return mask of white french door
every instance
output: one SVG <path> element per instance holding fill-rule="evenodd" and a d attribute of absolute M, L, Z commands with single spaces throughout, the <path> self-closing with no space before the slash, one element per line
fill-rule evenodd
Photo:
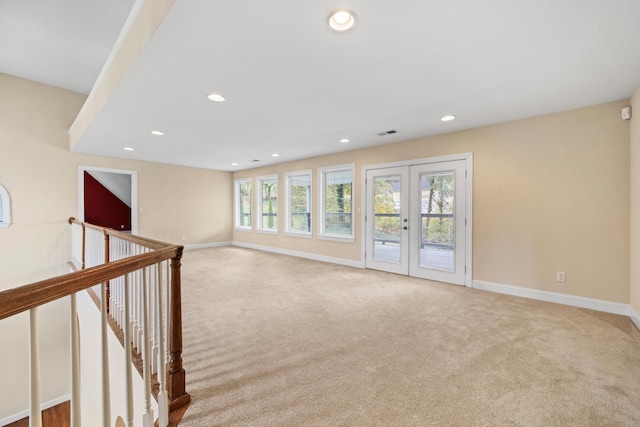
<path fill-rule="evenodd" d="M 367 195 L 366 218 L 366 267 L 401 274 L 408 274 L 409 257 L 408 208 L 408 185 L 409 171 L 408 167 L 397 167 L 380 169 L 368 170 L 366 178 Z"/>
<path fill-rule="evenodd" d="M 393 167 L 367 170 L 366 181 L 366 236 L 365 263 L 366 267 L 390 272 L 457 284 L 465 285 L 468 237 L 466 221 L 466 160 L 453 160 L 407 166 Z"/>

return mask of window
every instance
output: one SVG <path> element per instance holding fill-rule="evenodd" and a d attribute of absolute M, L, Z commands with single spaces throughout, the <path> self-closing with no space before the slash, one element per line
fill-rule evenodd
<path fill-rule="evenodd" d="M 257 177 L 258 187 L 258 197 L 257 210 L 258 222 L 257 229 L 262 231 L 277 232 L 278 228 L 278 180 L 276 176 Z"/>
<path fill-rule="evenodd" d="M 10 212 L 11 214 L 10 206 L 10 202 L 9 195 L 5 188 L 0 184 L 0 227 L 7 227 L 11 224 Z"/>
<path fill-rule="evenodd" d="M 285 174 L 287 192 L 286 193 L 287 208 L 286 219 L 287 223 L 286 227 L 286 231 L 298 235 L 311 235 L 311 189 L 312 181 L 311 170 L 303 171 Z"/>
<path fill-rule="evenodd" d="M 320 189 L 320 208 L 319 235 L 323 237 L 352 240 L 354 235 L 353 230 L 353 187 L 354 165 L 343 165 L 339 166 L 319 169 Z"/>
<path fill-rule="evenodd" d="M 251 216 L 252 210 L 252 203 L 251 199 L 252 195 L 252 178 L 237 180 L 235 182 L 235 205 L 236 209 L 235 222 L 235 227 L 239 229 L 252 229 L 252 220 Z"/>

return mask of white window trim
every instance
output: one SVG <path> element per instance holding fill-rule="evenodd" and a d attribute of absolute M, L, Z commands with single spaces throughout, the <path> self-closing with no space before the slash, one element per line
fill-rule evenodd
<path fill-rule="evenodd" d="M 285 196 L 285 229 L 284 234 L 290 236 L 311 238 L 312 234 L 314 217 L 313 214 L 313 174 L 311 169 L 285 173 L 284 176 L 286 195 Z M 290 195 L 290 178 L 297 176 L 309 176 L 310 182 L 311 193 L 308 200 L 309 206 L 310 219 L 312 226 L 310 227 L 310 231 L 299 231 L 290 229 Z"/>
<path fill-rule="evenodd" d="M 0 227 L 4 228 L 11 226 L 11 217 L 10 198 L 8 193 L 6 189 L 0 184 L 0 198 L 2 201 L 2 215 L 0 221 Z"/>
<path fill-rule="evenodd" d="M 280 187 L 277 173 L 273 175 L 260 176 L 256 178 L 256 189 L 259 191 L 256 191 L 256 231 L 260 233 L 269 234 L 278 234 L 280 215 L 280 196 L 279 198 L 280 191 Z M 263 180 L 275 180 L 278 194 L 278 202 L 275 229 L 263 228 L 262 194 L 263 188 Z"/>
<path fill-rule="evenodd" d="M 346 242 L 355 242 L 355 186 L 355 163 L 334 166 L 318 168 L 319 195 L 318 222 L 318 239 Z M 325 178 L 327 172 L 341 171 L 343 170 L 351 170 L 352 174 L 352 185 L 351 206 L 352 226 L 350 235 L 340 235 L 338 234 L 326 233 L 324 228 L 325 224 L 324 217 Z"/>
<path fill-rule="evenodd" d="M 238 179 L 234 180 L 234 229 L 240 231 L 253 231 L 253 212 L 250 212 L 251 226 L 240 226 L 240 213 L 239 209 L 240 191 L 240 185 L 244 183 L 251 183 L 251 192 L 254 188 L 253 181 L 253 177 L 248 178 Z M 253 205 L 250 210 L 253 211 Z"/>

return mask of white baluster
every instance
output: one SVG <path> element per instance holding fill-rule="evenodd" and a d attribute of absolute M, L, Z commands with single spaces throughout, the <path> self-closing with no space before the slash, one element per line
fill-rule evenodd
<path fill-rule="evenodd" d="M 42 421 L 40 395 L 40 382 L 39 359 L 38 331 L 37 322 L 37 308 L 30 309 L 30 348 L 30 419 L 30 427 L 42 427 Z"/>
<path fill-rule="evenodd" d="M 123 330 L 124 336 L 123 338 L 124 342 L 126 386 L 126 414 L 125 425 L 128 427 L 132 427 L 134 414 L 133 409 L 133 396 L 132 369 L 131 326 L 130 315 L 129 311 L 131 299 L 130 296 L 130 275 L 126 273 L 124 284 L 124 314 L 126 321 Z"/>
<path fill-rule="evenodd" d="M 70 351 L 71 355 L 71 391 L 71 427 L 81 427 L 81 390 L 80 385 L 81 381 L 80 376 L 80 347 L 79 345 L 80 341 L 77 314 L 77 307 L 76 294 L 71 294 L 71 314 L 70 318 L 71 328 L 71 347 Z"/>
<path fill-rule="evenodd" d="M 150 276 L 149 295 L 149 301 L 150 305 L 149 309 L 150 323 L 150 336 L 152 343 L 150 360 L 151 364 L 151 374 L 157 374 L 158 335 L 158 331 L 157 310 L 156 310 L 158 295 L 158 285 L 157 268 L 151 268 L 149 272 Z"/>
<path fill-rule="evenodd" d="M 119 284 L 118 305 L 119 325 L 122 330 L 124 328 L 124 324 L 126 320 L 124 316 L 124 294 L 125 296 L 124 287 L 124 279 L 122 276 L 119 280 Z"/>
<path fill-rule="evenodd" d="M 143 338 L 143 377 L 145 388 L 144 400 L 145 408 L 145 412 L 143 416 L 143 427 L 153 427 L 154 420 L 153 413 L 151 406 L 151 390 L 150 355 L 150 345 L 151 343 L 148 304 L 148 271 L 146 267 L 143 271 L 142 296 L 142 316 Z"/>
<path fill-rule="evenodd" d="M 137 271 L 136 277 L 137 281 L 136 286 L 136 318 L 135 316 L 137 333 L 136 338 L 136 347 L 139 353 L 142 353 L 142 340 L 143 336 L 142 321 L 142 282 L 141 271 Z"/>
<path fill-rule="evenodd" d="M 142 283 L 140 270 L 135 272 L 135 288 L 134 331 L 135 346 L 138 352 L 141 352 L 142 346 L 142 333 L 141 316 L 142 292 L 141 283 Z M 134 251 L 136 255 L 141 254 L 140 246 L 136 244 L 135 251 Z"/>
<path fill-rule="evenodd" d="M 102 378 L 103 422 L 104 427 L 111 427 L 110 388 L 109 372 L 108 341 L 107 309 L 106 292 L 106 283 L 101 284 L 101 330 L 102 352 Z"/>

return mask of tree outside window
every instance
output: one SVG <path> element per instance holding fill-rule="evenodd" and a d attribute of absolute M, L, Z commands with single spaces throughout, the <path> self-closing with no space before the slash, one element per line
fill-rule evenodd
<path fill-rule="evenodd" d="M 326 235 L 331 235 L 343 237 L 353 235 L 352 195 L 353 189 L 353 167 L 331 170 L 325 169 L 321 171 L 322 193 L 322 227 L 321 234 Z"/>
<path fill-rule="evenodd" d="M 311 233 L 311 173 L 306 173 L 292 174 L 287 176 L 287 181 L 288 189 L 287 193 L 288 199 L 287 231 L 302 233 Z"/>
<path fill-rule="evenodd" d="M 251 178 L 246 180 L 240 180 L 236 181 L 236 228 L 252 228 L 252 204 L 251 200 L 252 194 L 252 182 Z"/>
<path fill-rule="evenodd" d="M 259 210 L 260 208 L 259 219 L 259 229 L 269 231 L 277 231 L 278 227 L 278 188 L 277 177 L 267 177 L 263 178 L 259 178 L 260 191 Z"/>

